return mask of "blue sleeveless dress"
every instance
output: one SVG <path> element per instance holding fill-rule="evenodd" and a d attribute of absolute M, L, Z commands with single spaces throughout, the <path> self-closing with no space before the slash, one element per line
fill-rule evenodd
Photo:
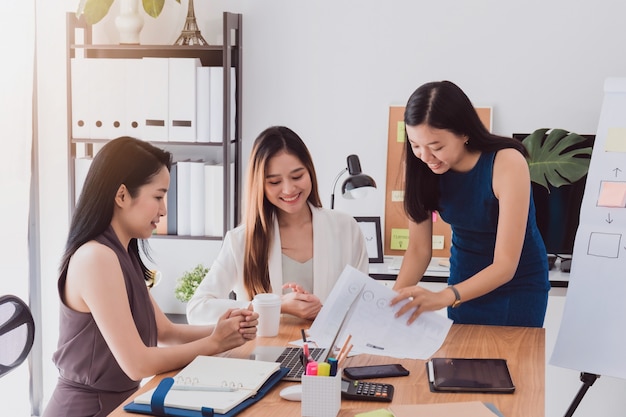
<path fill-rule="evenodd" d="M 442 219 L 452 226 L 452 238 L 449 285 L 457 284 L 471 277 L 492 263 L 494 253 L 499 211 L 498 201 L 493 193 L 492 181 L 495 152 L 482 153 L 475 167 L 468 172 L 463 173 L 448 171 L 440 176 L 440 187 L 441 193 L 439 213 Z M 491 292 L 475 299 L 464 302 L 456 308 L 448 308 L 448 316 L 456 323 L 542 327 L 546 311 L 549 288 L 547 253 L 542 238 L 536 224 L 534 203 L 531 195 L 526 232 L 520 260 L 514 276 L 510 281 Z"/>

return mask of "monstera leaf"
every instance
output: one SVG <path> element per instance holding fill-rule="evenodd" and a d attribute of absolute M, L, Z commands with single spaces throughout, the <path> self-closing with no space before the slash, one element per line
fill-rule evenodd
<path fill-rule="evenodd" d="M 592 147 L 581 147 L 586 138 L 562 129 L 554 129 L 547 133 L 551 129 L 538 129 L 524 139 L 523 142 L 529 154 L 529 164 L 531 181 L 543 186 L 549 191 L 549 185 L 556 187 L 570 184 L 577 181 L 587 174 L 591 155 Z"/>

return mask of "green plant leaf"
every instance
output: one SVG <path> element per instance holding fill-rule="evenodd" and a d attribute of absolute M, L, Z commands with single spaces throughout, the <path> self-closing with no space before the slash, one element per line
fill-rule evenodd
<path fill-rule="evenodd" d="M 143 7 L 146 13 L 152 17 L 155 18 L 159 16 L 164 6 L 164 4 L 165 0 L 142 0 Z"/>
<path fill-rule="evenodd" d="M 88 24 L 92 25 L 99 22 L 101 20 L 107 15 L 112 5 L 115 0 L 80 0 L 76 14 L 77 18 L 84 14 L 85 20 Z M 164 6 L 165 0 L 142 0 L 143 7 L 146 13 L 154 18 L 159 16 Z M 182 0 L 174 0 L 180 4 Z"/>
<path fill-rule="evenodd" d="M 548 133 L 549 129 L 538 129 L 527 137 L 522 142 L 528 151 L 529 155 L 529 165 L 531 181 L 541 185 L 549 191 L 548 184 L 557 187 L 570 184 L 577 181 L 587 174 L 591 156 L 592 148 L 579 146 L 587 139 L 577 134 L 561 129 L 554 129 Z"/>
<path fill-rule="evenodd" d="M 84 15 L 86 23 L 92 25 L 98 22 L 104 18 L 109 11 L 114 0 L 81 0 L 79 4 L 78 9 L 76 13 L 77 17 Z"/>
<path fill-rule="evenodd" d="M 210 269 L 199 263 L 192 271 L 187 271 L 177 280 L 177 284 L 175 290 L 175 296 L 179 301 L 184 302 L 189 301 L 204 278 Z"/>

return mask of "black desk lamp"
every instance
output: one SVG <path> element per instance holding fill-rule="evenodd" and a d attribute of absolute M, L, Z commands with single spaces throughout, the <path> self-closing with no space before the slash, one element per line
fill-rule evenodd
<path fill-rule="evenodd" d="M 337 183 L 340 178 L 347 170 L 350 176 L 343 182 L 341 189 L 343 197 L 349 199 L 354 199 L 363 197 L 367 192 L 368 188 L 376 188 L 376 184 L 373 178 L 362 173 L 359 159 L 357 155 L 352 154 L 347 157 L 347 168 L 342 169 L 335 178 L 332 189 L 331 200 L 331 209 L 334 209 L 334 194 Z"/>

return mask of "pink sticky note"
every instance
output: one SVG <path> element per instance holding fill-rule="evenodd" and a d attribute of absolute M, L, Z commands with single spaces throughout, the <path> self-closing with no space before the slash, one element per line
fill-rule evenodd
<path fill-rule="evenodd" d="M 626 182 L 617 182 L 603 181 L 601 184 L 600 192 L 597 205 L 603 207 L 617 207 L 622 208 L 626 207 Z"/>

